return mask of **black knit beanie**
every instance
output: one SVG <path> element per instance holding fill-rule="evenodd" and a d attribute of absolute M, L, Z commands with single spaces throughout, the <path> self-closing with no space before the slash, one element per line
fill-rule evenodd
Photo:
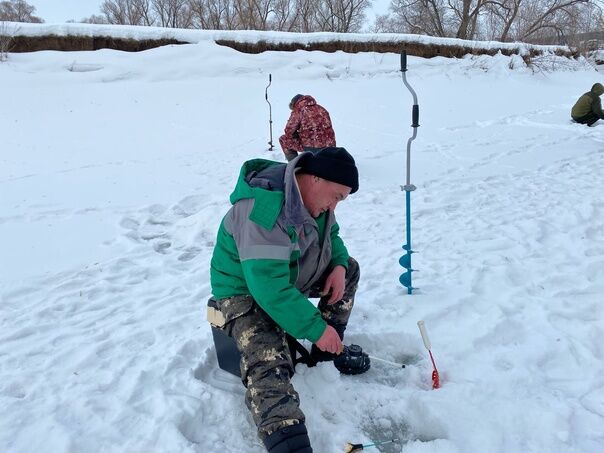
<path fill-rule="evenodd" d="M 327 147 L 315 153 L 309 152 L 304 153 L 299 162 L 299 167 L 303 173 L 314 175 L 346 186 L 351 188 L 351 193 L 355 193 L 359 189 L 358 175 L 358 171 L 353 157 L 349 154 L 345 148 L 339 147 Z"/>
<path fill-rule="evenodd" d="M 301 94 L 296 94 L 291 100 L 289 104 L 290 111 L 292 108 L 293 110 L 293 108 L 297 102 L 303 95 Z"/>

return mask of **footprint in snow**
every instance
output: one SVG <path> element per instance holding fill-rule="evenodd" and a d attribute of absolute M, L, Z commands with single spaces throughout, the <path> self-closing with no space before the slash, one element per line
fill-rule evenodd
<path fill-rule="evenodd" d="M 190 248 L 185 250 L 178 258 L 178 260 L 184 262 L 194 259 L 200 252 L 202 250 L 196 247 L 192 247 Z"/>
<path fill-rule="evenodd" d="M 171 242 L 158 242 L 153 245 L 154 250 L 158 253 L 163 254 L 167 254 L 171 246 Z"/>

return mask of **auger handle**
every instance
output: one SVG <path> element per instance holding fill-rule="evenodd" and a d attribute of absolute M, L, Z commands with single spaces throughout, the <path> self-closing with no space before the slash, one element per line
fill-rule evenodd
<path fill-rule="evenodd" d="M 419 105 L 415 104 L 412 107 L 412 123 L 411 127 L 415 127 L 413 128 L 419 127 Z"/>
<path fill-rule="evenodd" d="M 425 324 L 423 320 L 421 320 L 417 322 L 424 345 L 429 352 L 431 350 L 431 346 L 429 338 L 426 329 Z"/>
<path fill-rule="evenodd" d="M 402 72 L 406 72 L 407 70 L 407 54 L 405 50 L 403 50 L 400 57 L 401 59 L 401 70 Z"/>
<path fill-rule="evenodd" d="M 272 80 L 272 75 L 273 74 L 269 73 L 269 83 L 265 89 L 265 99 L 268 103 L 268 95 L 267 91 L 270 86 L 271 86 Z"/>

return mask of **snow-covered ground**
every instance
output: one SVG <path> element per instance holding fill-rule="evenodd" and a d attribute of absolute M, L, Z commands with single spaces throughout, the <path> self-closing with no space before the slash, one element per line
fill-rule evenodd
<path fill-rule="evenodd" d="M 408 79 L 418 94 L 421 111 L 418 137 L 412 146 L 413 238 L 416 294 L 408 296 L 398 282 L 404 235 L 404 153 L 411 131 L 411 97 L 401 81 L 398 55 L 304 52 L 245 55 L 205 41 L 195 45 L 164 47 L 136 54 L 113 51 L 17 54 L 0 66 L 0 450 L 4 452 L 263 452 L 239 390 L 229 392 L 215 382 L 216 359 L 204 305 L 210 295 L 209 262 L 217 228 L 242 161 L 257 157 L 281 159 L 280 150 L 268 151 L 268 107 L 263 96 L 270 72 L 275 144 L 288 117 L 287 103 L 295 93 L 311 94 L 331 112 L 338 141 L 356 157 L 361 173 L 361 190 L 338 207 L 338 220 L 349 251 L 361 263 L 361 283 L 347 338 L 375 356 L 407 364 L 403 370 L 375 361 L 370 372 L 358 377 L 342 376 L 328 363 L 309 370 L 300 365 L 293 382 L 300 394 L 314 448 L 317 453 L 341 452 L 345 443 L 403 438 L 403 442 L 381 447 L 382 452 L 430 453 L 603 452 L 604 448 L 604 194 L 604 123 L 591 128 L 571 123 L 568 111 L 577 98 L 603 77 L 587 65 L 556 62 L 546 72 L 527 69 L 518 57 L 409 58 Z M 415 323 L 425 319 L 443 386 L 430 390 L 431 365 Z"/>

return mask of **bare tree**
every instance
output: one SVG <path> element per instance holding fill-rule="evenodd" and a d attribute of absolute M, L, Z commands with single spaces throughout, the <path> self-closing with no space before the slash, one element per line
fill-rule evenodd
<path fill-rule="evenodd" d="M 275 0 L 273 6 L 273 14 L 270 29 L 281 31 L 294 31 L 299 15 L 299 11 L 297 7 L 299 1 L 285 0 Z"/>
<path fill-rule="evenodd" d="M 104 0 L 101 6 L 101 11 L 106 18 L 109 24 L 126 25 L 148 25 L 143 22 L 143 18 L 137 4 L 137 0 Z"/>
<path fill-rule="evenodd" d="M 491 2 L 490 0 L 458 0 L 456 1 L 449 1 L 449 5 L 453 13 L 455 26 L 457 30 L 455 34 L 455 38 L 466 39 L 474 39 L 477 32 L 477 25 L 479 16 L 483 13 L 485 9 Z"/>
<path fill-rule="evenodd" d="M 23 0 L 9 0 L 0 2 L 0 21 L 26 22 L 35 23 L 40 23 L 44 22 L 42 19 L 34 15 L 36 8 Z"/>
<path fill-rule="evenodd" d="M 18 32 L 19 28 L 15 26 L 12 26 L 3 21 L 0 21 L 0 62 L 5 62 L 8 58 L 8 54 L 13 46 L 14 36 Z"/>
<path fill-rule="evenodd" d="M 161 27 L 176 28 L 190 28 L 193 23 L 193 15 L 188 0 L 152 0 L 152 8 L 155 13 L 158 23 Z"/>
<path fill-rule="evenodd" d="M 371 0 L 323 0 L 318 4 L 317 15 L 320 21 L 318 25 L 321 31 L 341 32 L 343 33 L 360 31 L 365 17 L 365 11 L 371 4 Z"/>
<path fill-rule="evenodd" d="M 97 24 L 107 24 L 108 22 L 105 16 L 101 15 L 91 15 L 90 17 L 84 18 L 80 20 L 80 23 Z"/>
<path fill-rule="evenodd" d="M 189 9 L 191 13 L 191 26 L 194 28 L 224 30 L 232 30 L 237 29 L 238 20 L 233 0 L 189 0 Z"/>
<path fill-rule="evenodd" d="M 273 10 L 273 0 L 234 0 L 234 8 L 238 21 L 238 28 L 249 30 L 267 30 L 268 28 L 269 17 Z"/>
<path fill-rule="evenodd" d="M 296 8 L 298 12 L 297 19 L 291 31 L 306 33 L 320 30 L 319 22 L 317 13 L 321 0 L 296 0 Z"/>
<path fill-rule="evenodd" d="M 386 31 L 403 32 L 466 39 L 486 38 L 486 39 L 534 41 L 557 36 L 566 36 L 575 33 L 588 23 L 593 23 L 592 15 L 588 14 L 598 0 L 392 0 L 390 7 L 390 14 L 378 17 L 375 25 L 376 31 Z"/>
<path fill-rule="evenodd" d="M 444 0 L 392 0 L 390 6 L 390 14 L 379 16 L 376 25 L 379 26 L 377 31 L 410 33 L 415 34 L 423 34 L 440 37 L 451 36 L 452 31 L 447 23 L 448 6 Z"/>
<path fill-rule="evenodd" d="M 532 0 L 499 0 L 491 2 L 487 8 L 488 12 L 486 21 L 489 27 L 489 37 L 503 41 L 516 40 L 538 42 L 561 42 L 566 41 L 566 37 L 592 29 L 595 25 L 595 12 L 600 10 L 595 1 L 591 0 L 552 0 L 548 1 Z"/>
<path fill-rule="evenodd" d="M 531 39 L 553 34 L 562 35 L 569 32 L 568 27 L 568 20 L 577 14 L 577 10 L 574 7 L 581 4 L 586 5 L 590 3 L 590 0 L 551 0 L 544 2 L 537 0 L 523 0 L 522 8 L 518 17 L 516 38 L 520 40 L 527 41 Z"/>
<path fill-rule="evenodd" d="M 487 7 L 487 12 L 485 20 L 485 37 L 489 39 L 493 39 L 504 42 L 510 41 L 513 33 L 512 28 L 516 22 L 519 13 L 522 0 L 502 0 L 491 2 Z"/>
<path fill-rule="evenodd" d="M 108 23 L 134 25 L 156 25 L 164 27 L 240 30 L 272 30 L 305 32 L 322 31 L 351 32 L 360 31 L 365 19 L 365 14 L 372 0 L 104 0 L 101 10 Z M 99 21 L 98 17 L 92 16 L 89 20 Z"/>
<path fill-rule="evenodd" d="M 218 30 L 222 29 L 220 17 L 220 13 L 218 13 L 217 18 L 212 14 L 213 10 L 212 7 L 218 2 L 211 2 L 207 0 L 189 0 L 189 6 L 191 13 L 192 24 L 193 28 L 208 29 L 214 29 Z"/>
<path fill-rule="evenodd" d="M 151 26 L 155 24 L 155 18 L 152 9 L 151 0 L 132 0 L 137 12 L 141 19 L 142 25 Z"/>
<path fill-rule="evenodd" d="M 392 0 L 391 7 L 392 17 L 384 16 L 379 17 L 376 24 L 385 31 L 397 31 L 443 37 L 454 37 L 462 39 L 474 39 L 480 32 L 481 17 L 486 13 L 488 8 L 495 0 Z"/>
<path fill-rule="evenodd" d="M 344 3 L 341 9 L 341 18 L 343 26 L 342 29 L 345 32 L 360 32 L 366 20 L 366 12 L 372 5 L 372 0 L 349 0 Z"/>

